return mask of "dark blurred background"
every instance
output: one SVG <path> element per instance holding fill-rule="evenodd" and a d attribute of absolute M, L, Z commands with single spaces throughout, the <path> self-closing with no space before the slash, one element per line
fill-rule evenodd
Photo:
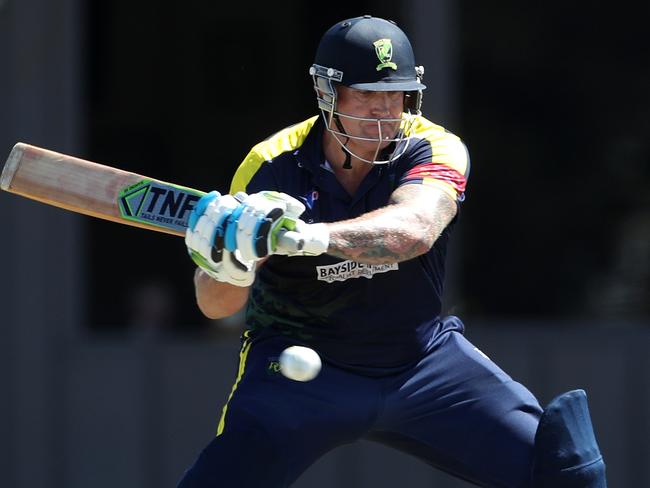
<path fill-rule="evenodd" d="M 195 0 L 179 4 L 150 1 L 0 0 L 0 148 L 6 155 L 16 141 L 24 141 L 187 186 L 225 191 L 236 167 L 253 145 L 285 126 L 317 113 L 308 70 L 321 34 L 337 20 L 367 13 L 395 20 L 412 39 L 417 60 L 425 65 L 424 115 L 465 139 L 473 162 L 468 191 L 450 253 L 446 311 L 464 317 L 470 338 L 545 402 L 565 389 L 584 386 L 590 395 L 596 427 L 609 462 L 611 486 L 650 486 L 649 449 L 650 367 L 646 352 L 650 339 L 650 63 L 650 4 L 597 5 L 580 2 L 361 1 L 237 3 L 229 5 Z M 233 378 L 241 316 L 214 322 L 203 318 L 194 304 L 191 264 L 181 239 L 75 215 L 4 194 L 0 196 L 0 217 L 4 223 L 0 251 L 6 264 L 0 279 L 0 376 L 5 394 L 0 409 L 0 460 L 7 486 L 170 486 L 209 437 Z M 466 487 L 413 461 L 367 444 L 332 454 L 308 473 L 300 486 L 431 486 Z M 385 469 L 369 468 L 379 458 Z"/>

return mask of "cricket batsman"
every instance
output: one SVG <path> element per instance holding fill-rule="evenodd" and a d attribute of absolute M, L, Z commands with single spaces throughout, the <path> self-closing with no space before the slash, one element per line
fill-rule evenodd
<path fill-rule="evenodd" d="M 465 326 L 458 316 L 445 316 L 441 308 L 447 247 L 467 190 L 471 162 L 464 142 L 457 136 L 421 115 L 424 69 L 416 65 L 413 49 L 405 33 L 394 22 L 367 15 L 338 21 L 321 37 L 310 72 L 319 114 L 278 131 L 252 148 L 234 175 L 229 194 L 209 193 L 195 205 L 185 241 L 197 268 L 194 280 L 198 305 L 208 318 L 222 318 L 247 307 L 236 379 L 219 419 L 216 435 L 182 476 L 178 488 L 253 487 L 277 488 L 290 486 L 308 467 L 332 449 L 364 438 L 415 456 L 435 468 L 480 486 L 497 488 L 606 488 L 605 465 L 595 438 L 584 390 L 575 390 L 560 395 L 544 408 L 527 388 L 512 378 L 464 337 Z M 296 380 L 282 373 L 281 353 L 294 345 L 314 350 L 323 362 L 319 372 Z M 295 237 L 295 251 L 281 251 L 277 245 L 278 235 Z M 259 73 L 259 96 L 274 96 L 265 90 L 264 78 L 278 73 Z"/>

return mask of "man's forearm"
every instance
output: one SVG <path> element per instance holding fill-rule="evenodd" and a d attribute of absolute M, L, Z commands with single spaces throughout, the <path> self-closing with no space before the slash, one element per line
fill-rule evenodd
<path fill-rule="evenodd" d="M 249 291 L 249 287 L 240 287 L 227 283 L 217 281 L 213 279 L 205 273 L 198 267 L 195 273 L 194 280 L 197 304 L 202 313 L 207 317 L 213 319 L 217 319 L 229 316 L 239 311 L 247 302 Z"/>
<path fill-rule="evenodd" d="M 330 243 L 327 253 L 342 258 L 370 264 L 386 264 L 404 261 L 425 253 L 433 243 L 433 239 L 429 238 L 431 231 L 419 222 L 411 222 L 412 218 L 405 215 L 400 216 L 400 212 L 395 210 L 383 209 L 355 219 L 329 224 L 330 236 Z"/>
<path fill-rule="evenodd" d="M 388 264 L 405 261 L 426 253 L 433 245 L 444 229 L 455 216 L 456 206 L 452 200 L 442 195 L 437 198 L 429 201 L 428 205 L 419 211 L 417 206 L 398 204 L 392 204 L 354 219 L 328 224 L 330 235 L 328 254 L 369 264 Z M 403 192 L 403 196 L 407 196 L 408 190 Z"/>

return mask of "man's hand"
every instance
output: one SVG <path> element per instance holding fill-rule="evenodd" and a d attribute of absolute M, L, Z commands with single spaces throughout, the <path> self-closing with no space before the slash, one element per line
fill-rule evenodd
<path fill-rule="evenodd" d="M 306 209 L 300 201 L 284 193 L 273 191 L 264 191 L 250 195 L 240 192 L 233 196 L 220 194 L 214 191 L 199 199 L 189 219 L 186 235 L 186 244 L 192 260 L 215 280 L 226 282 L 239 286 L 249 286 L 253 283 L 255 274 L 255 263 L 271 254 L 300 255 L 317 255 L 326 251 L 329 235 L 325 224 L 309 225 L 298 218 Z M 278 249 L 278 236 L 287 231 L 291 236 L 297 250 Z"/>
<path fill-rule="evenodd" d="M 300 201 L 284 193 L 273 191 L 264 191 L 249 195 L 239 193 L 235 196 L 242 201 L 238 208 L 234 210 L 226 225 L 225 236 L 225 247 L 229 250 L 237 250 L 244 261 L 256 261 L 271 254 L 283 252 L 278 247 L 277 238 L 281 229 L 293 230 L 299 221 L 298 217 L 304 212 L 305 208 Z"/>
<path fill-rule="evenodd" d="M 283 228 L 278 231 L 278 235 L 282 235 L 284 241 L 289 241 L 293 243 L 292 249 L 278 249 L 275 254 L 284 254 L 290 256 L 316 256 L 325 253 L 329 246 L 329 230 L 327 224 L 323 223 L 309 224 L 301 220 L 297 220 L 293 229 L 289 230 Z"/>
<path fill-rule="evenodd" d="M 284 193 L 272 191 L 264 191 L 250 195 L 244 197 L 239 208 L 233 212 L 233 222 L 228 224 L 226 231 L 226 249 L 232 249 L 233 239 L 239 252 L 244 259 L 254 261 L 271 254 L 277 254 L 293 256 L 315 256 L 326 252 L 329 242 L 329 232 L 326 224 L 308 224 L 298 218 L 306 209 L 300 201 Z M 283 241 L 294 245 L 279 247 L 278 240 L 279 236 L 283 236 Z M 234 220 L 236 220 L 236 235 L 231 239 L 227 237 L 235 234 Z"/>
<path fill-rule="evenodd" d="M 236 249 L 230 250 L 226 249 L 224 244 L 227 225 L 233 213 L 241 204 L 240 200 L 230 195 L 222 195 L 218 192 L 214 191 L 202 197 L 197 203 L 189 218 L 185 241 L 191 258 L 204 272 L 217 281 L 224 282 L 243 287 L 249 286 L 253 283 L 255 276 L 255 262 L 250 260 L 244 260 Z"/>

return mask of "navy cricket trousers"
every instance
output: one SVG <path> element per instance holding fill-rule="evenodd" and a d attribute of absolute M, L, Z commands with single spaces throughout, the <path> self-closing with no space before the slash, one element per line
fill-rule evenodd
<path fill-rule="evenodd" d="M 238 378 L 220 421 L 217 436 L 202 452 L 180 481 L 178 488 L 251 487 L 277 488 L 289 486 L 317 459 L 337 446 L 363 439 L 375 441 L 413 455 L 427 463 L 458 477 L 485 487 L 524 487 L 529 485 L 534 438 L 542 409 L 533 395 L 523 386 L 512 379 L 466 339 L 462 322 L 457 317 L 451 316 L 440 321 L 435 337 L 427 354 L 406 371 L 392 376 L 376 378 L 361 376 L 325 363 L 319 375 L 313 381 L 301 383 L 287 379 L 278 372 L 277 359 L 282 350 L 293 343 L 283 336 L 250 344 L 244 339 Z"/>

